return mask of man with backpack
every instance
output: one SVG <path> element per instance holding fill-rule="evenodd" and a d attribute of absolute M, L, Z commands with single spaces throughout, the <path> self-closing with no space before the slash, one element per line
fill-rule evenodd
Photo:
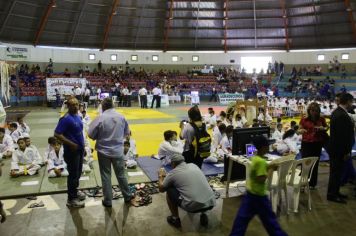
<path fill-rule="evenodd" d="M 204 159 L 210 156 L 211 142 L 211 136 L 207 133 L 205 124 L 202 121 L 202 117 L 199 109 L 196 105 L 188 110 L 188 115 L 190 122 L 186 123 L 181 126 L 181 132 L 180 137 L 185 140 L 185 143 L 183 153 L 184 158 L 186 163 L 192 163 L 196 164 L 200 169 Z"/>

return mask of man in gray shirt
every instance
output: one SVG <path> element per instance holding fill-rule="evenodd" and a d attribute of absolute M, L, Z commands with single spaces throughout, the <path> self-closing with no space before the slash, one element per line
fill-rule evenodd
<path fill-rule="evenodd" d="M 200 220 L 201 224 L 205 227 L 208 223 L 207 215 L 203 212 L 212 209 L 215 205 L 215 195 L 202 171 L 193 163 L 185 164 L 184 157 L 180 154 L 175 154 L 171 159 L 171 163 L 173 170 L 166 176 L 164 169 L 159 170 L 159 188 L 160 192 L 167 192 L 167 203 L 172 215 L 167 217 L 167 222 L 172 225 L 178 228 L 181 227 L 178 211 L 178 207 L 180 207 L 186 211 L 191 213 L 202 212 Z"/>
<path fill-rule="evenodd" d="M 96 145 L 95 147 L 98 153 L 98 158 L 101 177 L 103 188 L 103 192 L 104 198 L 102 204 L 106 207 L 112 207 L 112 195 L 111 172 L 111 166 L 112 164 L 125 201 L 125 202 L 129 203 L 131 199 L 131 195 L 129 190 L 128 183 L 125 173 L 125 166 L 123 150 L 123 142 L 125 137 L 129 135 L 129 129 L 128 124 L 124 117 L 115 111 L 111 98 L 105 98 L 102 102 L 102 107 L 103 113 L 94 120 L 89 126 L 88 135 L 91 139 L 96 140 Z"/>

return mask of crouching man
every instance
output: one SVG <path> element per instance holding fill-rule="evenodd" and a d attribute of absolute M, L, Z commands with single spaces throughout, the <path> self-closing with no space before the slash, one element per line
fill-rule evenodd
<path fill-rule="evenodd" d="M 178 207 L 180 207 L 187 212 L 194 213 L 201 212 L 200 221 L 201 225 L 205 226 L 208 224 L 208 220 L 207 216 L 204 212 L 211 209 L 215 206 L 215 196 L 202 171 L 193 163 L 185 164 L 184 157 L 180 154 L 176 154 L 171 157 L 171 165 L 174 169 L 166 176 L 164 169 L 160 169 L 159 174 L 159 188 L 160 192 L 167 192 L 166 197 L 168 206 L 172 215 L 167 217 L 167 222 L 177 228 L 181 227 L 181 224 L 178 211 Z"/>

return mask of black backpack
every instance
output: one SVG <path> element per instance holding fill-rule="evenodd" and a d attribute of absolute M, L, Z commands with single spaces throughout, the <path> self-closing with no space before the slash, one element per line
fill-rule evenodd
<path fill-rule="evenodd" d="M 207 131 L 206 130 L 206 126 L 203 122 L 203 125 L 199 128 L 195 125 L 196 124 L 192 122 L 190 123 L 193 128 L 194 128 L 195 132 L 195 136 L 193 140 L 192 145 L 194 148 L 194 157 L 200 156 L 200 157 L 204 159 L 210 156 L 211 142 L 212 142 L 211 137 Z"/>

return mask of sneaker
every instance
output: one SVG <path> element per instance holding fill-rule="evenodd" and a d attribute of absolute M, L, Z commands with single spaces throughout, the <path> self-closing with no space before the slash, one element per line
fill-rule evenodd
<path fill-rule="evenodd" d="M 200 222 L 201 226 L 202 226 L 206 227 L 208 224 L 208 217 L 205 213 L 201 213 L 200 218 Z"/>
<path fill-rule="evenodd" d="M 86 194 L 81 191 L 78 191 L 77 196 L 79 200 L 80 201 L 84 201 L 86 198 Z"/>
<path fill-rule="evenodd" d="M 74 199 L 72 200 L 68 200 L 66 205 L 68 206 L 66 207 L 75 208 L 81 208 L 85 207 L 85 203 L 80 201 L 79 199 Z"/>
<path fill-rule="evenodd" d="M 181 223 L 180 218 L 177 218 L 172 216 L 168 216 L 167 218 L 167 222 L 171 225 L 177 228 L 180 228 L 181 227 Z"/>

